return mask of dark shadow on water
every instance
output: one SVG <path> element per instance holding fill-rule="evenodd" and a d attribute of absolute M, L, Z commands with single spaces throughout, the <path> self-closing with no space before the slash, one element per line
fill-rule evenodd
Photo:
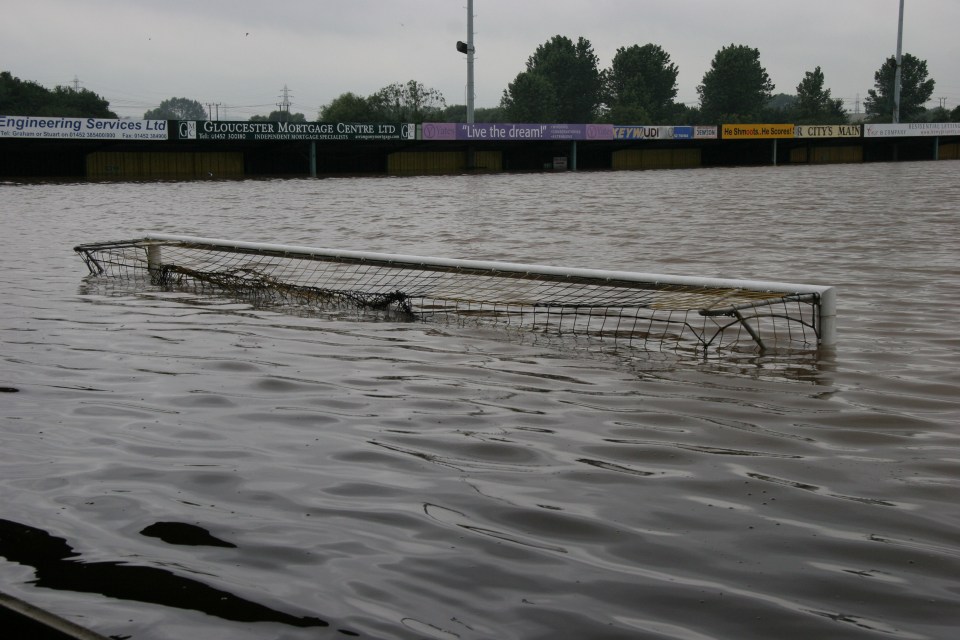
<path fill-rule="evenodd" d="M 329 627 L 328 621 L 310 616 L 295 616 L 237 596 L 192 579 L 179 576 L 165 569 L 114 562 L 84 562 L 66 541 L 37 528 L 0 518 L 0 556 L 14 562 L 35 568 L 36 579 L 32 582 L 35 586 L 59 590 L 100 594 L 108 597 L 197 611 L 226 620 L 241 622 L 273 622 L 302 628 L 311 627 Z M 339 634 L 357 636 L 354 632 L 339 630 Z"/>

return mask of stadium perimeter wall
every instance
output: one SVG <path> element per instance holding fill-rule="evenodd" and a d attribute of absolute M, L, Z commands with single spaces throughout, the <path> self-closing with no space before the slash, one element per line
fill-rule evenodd
<path fill-rule="evenodd" d="M 479 125 L 441 124 L 429 139 L 426 125 L 390 124 L 366 125 L 306 123 L 302 132 L 287 124 L 288 130 L 250 134 L 250 123 L 211 123 L 211 135 L 196 134 L 204 123 L 173 121 L 119 121 L 62 118 L 44 120 L 48 125 L 26 133 L 3 127 L 21 117 L 0 116 L 0 178 L 51 178 L 111 180 L 190 179 L 227 179 L 264 176 L 355 175 L 413 175 L 476 172 L 567 170 L 637 170 L 732 166 L 875 162 L 960 159 L 960 124 L 926 125 L 854 125 L 831 128 L 787 125 L 722 125 L 718 127 L 617 127 L 610 125 Z M 574 140 L 518 139 L 501 135 L 512 127 L 527 127 L 518 131 L 562 127 L 561 135 L 575 136 Z M 708 132 L 702 137 L 672 138 L 691 129 Z M 100 131 L 100 127 L 127 128 L 122 131 Z M 190 124 L 193 136 L 181 135 Z M 265 123 L 256 126 L 275 127 L 280 123 Z M 83 126 L 64 131 L 71 123 Z M 472 135 L 483 130 L 491 136 Z"/>
<path fill-rule="evenodd" d="M 435 144 L 411 143 L 400 145 L 349 143 L 337 145 L 318 144 L 315 153 L 316 175 L 420 175 L 477 172 L 575 170 L 642 170 L 734 166 L 760 166 L 774 164 L 770 143 L 744 142 L 726 143 L 716 142 L 670 148 L 647 145 L 616 145 L 600 143 L 578 143 L 574 154 L 569 143 L 536 143 L 523 147 L 450 144 L 446 149 L 437 149 Z M 96 144 L 68 141 L 50 142 L 0 140 L 0 178 L 83 178 L 99 180 L 204 179 L 310 175 L 310 150 L 305 144 L 268 145 L 213 145 L 202 150 L 171 142 L 147 147 L 122 143 Z M 852 144 L 777 144 L 776 165 L 934 160 L 933 142 L 924 138 L 893 141 L 862 141 Z M 935 156 L 940 160 L 960 160 L 960 140 L 941 140 Z M 576 155 L 576 168 L 571 164 Z"/>

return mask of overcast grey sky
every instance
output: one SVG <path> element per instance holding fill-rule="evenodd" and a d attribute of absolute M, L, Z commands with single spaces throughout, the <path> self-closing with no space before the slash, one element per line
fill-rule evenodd
<path fill-rule="evenodd" d="M 123 117 L 141 117 L 146 110 L 173 96 L 219 104 L 219 118 L 241 120 L 276 109 L 286 85 L 294 111 L 316 120 L 319 108 L 347 91 L 366 96 L 387 85 L 414 79 L 441 92 L 449 105 L 466 103 L 466 57 L 455 50 L 456 40 L 466 40 L 466 0 L 62 0 L 3 1 L 0 14 L 0 69 L 50 88 L 74 82 L 108 99 L 113 110 Z M 716 52 L 728 44 L 755 46 L 778 92 L 793 93 L 805 72 L 821 66 L 829 89 L 853 112 L 873 86 L 873 75 L 885 58 L 896 53 L 898 0 L 474 0 L 476 107 L 493 107 L 538 46 L 558 34 L 575 40 L 581 35 L 591 42 L 603 68 L 608 67 L 617 48 L 653 43 L 662 47 L 679 67 L 678 100 L 696 106 L 696 89 Z M 960 0 L 906 0 L 903 50 L 926 60 L 936 87 L 931 105 L 960 105 Z"/>

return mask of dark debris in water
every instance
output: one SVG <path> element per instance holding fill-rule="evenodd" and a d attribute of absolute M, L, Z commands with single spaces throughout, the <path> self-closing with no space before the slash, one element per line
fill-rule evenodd
<path fill-rule="evenodd" d="M 170 544 L 189 546 L 210 546 L 232 548 L 236 548 L 235 544 L 217 538 L 204 528 L 196 525 L 176 522 L 157 522 L 146 527 L 140 533 L 145 536 L 158 538 Z"/>

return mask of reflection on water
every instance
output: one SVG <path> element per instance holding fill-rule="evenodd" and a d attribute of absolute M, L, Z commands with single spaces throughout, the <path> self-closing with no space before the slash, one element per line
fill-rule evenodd
<path fill-rule="evenodd" d="M 2 259 L 0 414 L 2 422 L 0 569 L 9 592 L 103 633 L 146 638 L 315 638 L 356 634 L 376 638 L 951 638 L 959 622 L 956 490 L 960 487 L 960 348 L 955 329 L 960 300 L 956 255 L 956 162 L 616 173 L 186 183 L 3 185 L 0 219 L 11 241 Z M 80 242 L 133 237 L 148 231 L 414 254 L 838 285 L 840 345 L 835 353 L 655 350 L 471 324 L 403 321 L 344 309 L 295 311 L 224 297 L 89 280 L 71 248 Z"/>
<path fill-rule="evenodd" d="M 39 529 L 0 518 L 0 555 L 10 561 L 34 568 L 36 578 L 33 582 L 37 587 L 80 592 L 92 592 L 109 597 L 200 611 L 212 616 L 239 622 L 254 622 L 269 621 L 297 627 L 328 627 L 328 623 L 317 618 L 293 616 L 237 597 L 227 592 L 211 588 L 197 580 L 182 577 L 163 569 L 113 562 L 83 562 L 75 558 L 79 555 L 64 540 Z"/>

